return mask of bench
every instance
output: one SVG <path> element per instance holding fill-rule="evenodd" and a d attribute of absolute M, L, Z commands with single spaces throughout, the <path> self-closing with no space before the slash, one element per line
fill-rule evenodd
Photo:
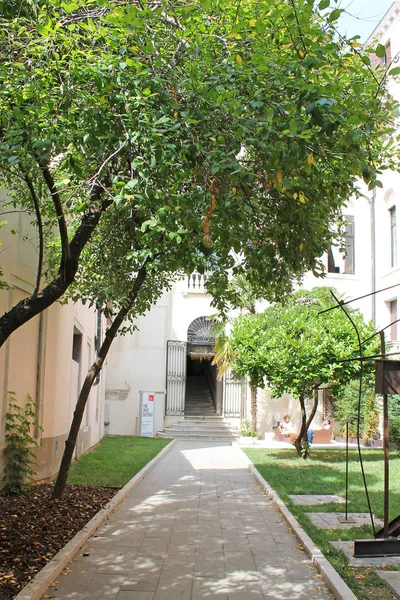
<path fill-rule="evenodd" d="M 332 440 L 332 436 L 333 434 L 332 429 L 321 429 L 319 430 L 314 430 L 313 440 L 312 444 L 330 444 Z"/>
<path fill-rule="evenodd" d="M 330 444 L 332 440 L 333 436 L 332 429 L 328 430 L 324 429 L 314 430 L 313 444 Z M 293 445 L 295 441 L 298 437 L 298 433 L 294 432 L 281 434 L 278 430 L 275 433 L 275 441 L 285 442 Z"/>
<path fill-rule="evenodd" d="M 275 440 L 281 442 L 285 442 L 290 444 L 294 444 L 295 441 L 298 437 L 298 433 L 294 432 L 286 433 L 281 433 L 277 430 L 275 433 Z"/>
<path fill-rule="evenodd" d="M 280 430 L 276 430 L 275 433 L 275 440 L 277 441 L 289 443 L 293 443 L 292 438 L 293 434 L 296 438 L 296 434 L 290 433 L 282 433 L 278 431 Z"/>

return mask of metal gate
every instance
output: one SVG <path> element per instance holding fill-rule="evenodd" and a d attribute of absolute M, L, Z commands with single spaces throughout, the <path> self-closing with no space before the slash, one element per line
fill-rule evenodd
<path fill-rule="evenodd" d="M 186 380 L 187 342 L 171 341 L 167 341 L 167 365 L 166 388 L 167 392 L 166 401 L 166 415 L 184 415 Z"/>
<path fill-rule="evenodd" d="M 244 380 L 234 378 L 232 371 L 229 367 L 224 375 L 223 392 L 223 415 L 227 417 L 238 417 L 242 418 L 244 414 L 244 409 L 246 385 Z"/>

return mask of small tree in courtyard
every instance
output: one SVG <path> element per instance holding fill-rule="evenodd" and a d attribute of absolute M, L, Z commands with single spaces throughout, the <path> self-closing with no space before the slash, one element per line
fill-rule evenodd
<path fill-rule="evenodd" d="M 299 400 L 302 418 L 299 434 L 295 444 L 298 454 L 307 456 L 308 450 L 302 448 L 302 443 L 307 441 L 307 431 L 317 409 L 317 396 L 313 390 L 322 385 L 330 385 L 334 387 L 357 376 L 359 366 L 357 362 L 340 362 L 338 360 L 358 356 L 357 341 L 352 326 L 339 309 L 320 315 L 319 311 L 333 304 L 333 299 L 328 288 L 315 288 L 310 291 L 302 290 L 294 294 L 283 303 L 277 303 L 269 307 L 261 314 L 241 317 L 235 322 L 230 339 L 231 359 L 232 368 L 240 375 L 249 377 L 251 385 L 262 387 L 267 386 L 276 397 L 286 392 Z M 364 339 L 369 337 L 373 330 L 372 325 L 364 322 L 362 316 L 356 311 L 347 308 L 358 326 Z M 307 419 L 305 400 L 314 397 L 313 407 Z M 373 349 L 372 342 L 366 352 Z"/>

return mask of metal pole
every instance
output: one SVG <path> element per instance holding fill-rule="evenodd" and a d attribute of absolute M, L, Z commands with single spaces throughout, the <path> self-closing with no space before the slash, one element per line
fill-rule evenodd
<path fill-rule="evenodd" d="M 384 538 L 388 538 L 389 510 L 389 438 L 388 415 L 388 399 L 387 394 L 383 394 L 383 416 L 384 450 Z"/>
<path fill-rule="evenodd" d="M 383 393 L 383 432 L 384 454 L 384 538 L 388 538 L 389 526 L 389 437 L 388 414 L 388 395 Z M 385 331 L 380 331 L 381 345 L 381 351 L 383 359 L 385 359 Z M 384 367 L 382 370 L 382 377 L 384 377 Z"/>
<path fill-rule="evenodd" d="M 345 505 L 345 519 L 347 522 L 348 518 L 348 459 L 348 429 L 348 422 L 347 420 L 346 427 L 346 484 Z"/>

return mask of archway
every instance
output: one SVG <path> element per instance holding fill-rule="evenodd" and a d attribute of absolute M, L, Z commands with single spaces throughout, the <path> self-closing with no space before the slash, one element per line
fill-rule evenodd
<path fill-rule="evenodd" d="M 212 363 L 214 352 L 215 336 L 212 329 L 213 325 L 213 321 L 202 316 L 197 318 L 189 325 L 187 335 L 186 389 L 185 398 L 185 415 L 200 416 L 210 416 L 221 414 L 221 406 L 222 388 L 221 383 L 217 379 L 217 372 L 216 368 Z"/>

